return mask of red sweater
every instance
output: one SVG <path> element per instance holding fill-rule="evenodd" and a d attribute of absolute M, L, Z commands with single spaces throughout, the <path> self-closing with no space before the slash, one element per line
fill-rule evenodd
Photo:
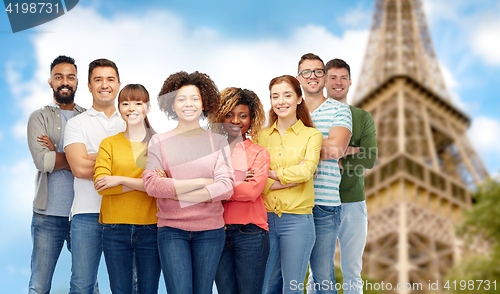
<path fill-rule="evenodd" d="M 267 214 L 261 195 L 261 194 L 267 182 L 270 160 L 269 152 L 263 147 L 252 143 L 248 138 L 243 142 L 236 144 L 231 159 L 236 179 L 234 193 L 229 202 L 224 203 L 224 220 L 226 224 L 247 224 L 252 223 L 268 231 Z M 252 169 L 255 171 L 254 177 L 247 182 L 244 181 L 245 177 L 245 173 Z"/>

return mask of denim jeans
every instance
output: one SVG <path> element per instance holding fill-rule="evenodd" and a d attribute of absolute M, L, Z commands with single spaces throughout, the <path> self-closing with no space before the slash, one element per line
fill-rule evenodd
<path fill-rule="evenodd" d="M 68 217 L 52 216 L 33 213 L 31 228 L 31 232 L 33 248 L 31 258 L 31 275 L 29 285 L 29 294 L 44 294 L 50 292 L 54 271 L 65 241 L 66 241 L 69 250 L 69 231 L 70 225 Z"/>
<path fill-rule="evenodd" d="M 158 229 L 158 248 L 160 256 L 161 265 L 168 294 L 182 294 L 186 293 L 201 294 L 211 294 L 214 280 L 223 248 L 224 248 L 225 236 L 224 228 L 202 231 L 186 231 L 179 229 L 165 226 Z"/>
<path fill-rule="evenodd" d="M 102 226 L 99 222 L 99 213 L 88 213 L 86 214 L 77 214 L 72 217 L 70 234 L 71 244 L 72 260 L 70 290 L 70 294 L 86 294 L 99 293 L 97 286 L 97 274 L 102 252 Z"/>
<path fill-rule="evenodd" d="M 344 294 L 359 294 L 363 293 L 361 274 L 362 268 L 362 258 L 366 242 L 367 232 L 367 209 L 365 200 L 360 202 L 344 203 L 341 204 L 342 209 L 341 214 L 341 222 L 338 235 L 341 257 L 341 268 L 343 275 L 343 284 Z"/>
<path fill-rule="evenodd" d="M 226 237 L 225 245 L 219 263 L 215 280 L 217 288 L 219 294 L 253 294 L 258 293 L 262 290 L 265 268 L 269 252 L 269 236 L 267 231 L 254 224 L 249 224 L 245 225 L 239 224 L 226 225 L 225 231 Z"/>
<path fill-rule="evenodd" d="M 310 261 L 310 271 L 311 275 L 309 281 L 309 289 L 308 293 L 313 293 L 336 294 L 334 261 L 337 238 L 341 221 L 341 216 L 342 206 L 327 206 L 315 205 L 313 209 L 313 213 L 316 232 L 316 241 L 312 250 Z"/>
<path fill-rule="evenodd" d="M 158 287 L 161 269 L 158 251 L 157 238 L 157 224 L 147 225 L 119 224 L 103 224 L 103 249 L 105 260 L 110 282 L 110 287 L 113 294 L 133 294 L 133 286 L 134 258 L 136 267 L 137 279 L 138 293 L 145 294 L 156 294 L 158 291 Z"/>
<path fill-rule="evenodd" d="M 279 293 L 303 293 L 302 288 L 297 285 L 303 283 L 307 270 L 307 266 L 315 239 L 315 231 L 313 218 L 312 214 L 291 214 L 283 213 L 280 218 L 276 213 L 268 212 L 269 233 L 270 243 L 270 251 L 266 267 L 264 283 L 262 292 L 270 294 Z M 274 275 L 281 270 L 283 277 L 283 282 L 279 284 L 274 283 L 277 281 L 270 281 L 271 275 L 276 276 Z"/>

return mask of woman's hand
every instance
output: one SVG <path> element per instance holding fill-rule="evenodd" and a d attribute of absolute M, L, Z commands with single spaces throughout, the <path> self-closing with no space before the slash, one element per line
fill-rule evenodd
<path fill-rule="evenodd" d="M 167 178 L 167 175 L 165 171 L 159 168 L 155 168 L 155 172 L 156 171 L 158 176 L 163 178 Z"/>
<path fill-rule="evenodd" d="M 278 181 L 279 179 L 278 180 L 277 174 L 275 170 L 269 170 L 268 174 L 268 178 L 274 179 L 274 180 Z"/>
<path fill-rule="evenodd" d="M 249 181 L 254 178 L 255 174 L 255 170 L 253 169 L 251 169 L 245 173 L 245 177 L 244 181 L 248 182 Z"/>
<path fill-rule="evenodd" d="M 273 180 L 279 181 L 279 177 L 278 179 L 277 174 L 275 170 L 269 170 L 268 174 L 268 178 L 275 179 Z M 299 165 L 304 164 L 307 159 L 308 158 L 304 158 L 299 164 Z"/>
<path fill-rule="evenodd" d="M 55 148 L 51 141 L 48 137 L 48 136 L 44 134 L 40 136 L 39 135 L 37 141 L 41 143 L 42 146 L 44 146 L 48 147 L 49 151 L 55 151 Z"/>
<path fill-rule="evenodd" d="M 117 186 L 122 184 L 119 176 L 104 176 L 99 178 L 94 182 L 95 191 L 96 190 L 99 192 L 105 189 Z"/>

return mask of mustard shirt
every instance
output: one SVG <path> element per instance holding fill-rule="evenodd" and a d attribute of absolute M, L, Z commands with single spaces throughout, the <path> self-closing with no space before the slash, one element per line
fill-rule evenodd
<path fill-rule="evenodd" d="M 277 128 L 277 121 L 270 127 L 266 128 L 261 131 L 258 137 L 258 144 L 266 148 L 270 155 L 270 170 L 276 170 L 277 176 L 283 186 L 289 183 L 301 183 L 294 187 L 275 190 L 268 190 L 275 181 L 269 177 L 266 186 L 263 192 L 264 196 L 262 197 L 267 211 L 277 213 L 280 217 L 282 213 L 303 214 L 311 214 L 314 203 L 314 197 L 313 176 L 319 161 L 320 154 L 323 138 L 323 134 L 314 128 L 306 127 L 299 119 L 292 127 L 288 128 L 282 138 Z M 300 163 L 306 158 L 304 164 Z"/>
<path fill-rule="evenodd" d="M 157 223 L 157 210 L 156 199 L 150 196 L 145 192 L 134 190 L 126 192 L 122 191 L 122 184 L 118 186 L 106 189 L 98 193 L 103 196 L 102 197 L 99 221 L 105 224 L 125 224 L 148 225 Z M 146 149 L 147 145 L 141 142 L 131 142 L 124 136 L 124 132 L 104 139 L 100 145 L 96 161 L 95 168 L 94 181 L 103 176 L 122 176 L 141 179 L 146 163 Z"/>

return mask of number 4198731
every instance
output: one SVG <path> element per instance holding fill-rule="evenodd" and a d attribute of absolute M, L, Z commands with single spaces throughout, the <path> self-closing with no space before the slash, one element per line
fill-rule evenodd
<path fill-rule="evenodd" d="M 456 281 L 447 281 L 443 287 L 445 289 L 450 290 L 459 290 L 457 289 L 464 290 L 479 290 L 483 289 L 488 291 L 489 290 L 496 290 L 497 282 L 496 280 L 492 282 L 488 280 L 462 280 L 458 281 L 454 280 Z"/>
<path fill-rule="evenodd" d="M 50 13 L 48 14 L 55 12 L 57 15 L 58 13 L 59 6 L 57 2 L 54 6 L 52 3 L 23 3 L 21 4 L 17 3 L 13 5 L 10 2 L 6 8 L 7 13 L 33 13 L 31 14 L 38 13 Z"/>

